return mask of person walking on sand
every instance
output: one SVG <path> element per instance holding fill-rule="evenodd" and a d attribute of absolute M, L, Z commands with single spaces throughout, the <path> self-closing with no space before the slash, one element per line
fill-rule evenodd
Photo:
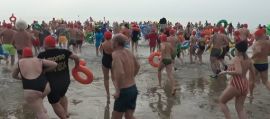
<path fill-rule="evenodd" d="M 169 80 L 171 85 L 171 94 L 174 95 L 175 95 L 176 90 L 175 87 L 175 81 L 173 77 L 173 54 L 174 56 L 173 50 L 174 50 L 171 45 L 171 43 L 167 41 L 167 36 L 164 34 L 163 33 L 160 37 L 161 43 L 161 61 L 159 65 L 158 72 L 159 87 L 160 86 L 161 86 L 162 75 L 161 73 L 164 68 L 166 68 L 166 70 L 168 77 Z"/>
<path fill-rule="evenodd" d="M 22 53 L 22 57 L 23 58 L 18 61 L 18 65 L 14 70 L 12 74 L 13 78 L 20 80 L 22 80 L 23 87 L 24 91 L 24 98 L 26 102 L 33 111 L 35 114 L 37 119 L 49 119 L 47 112 L 43 104 L 43 98 L 47 96 L 50 91 L 50 86 L 44 73 L 47 72 L 54 70 L 57 66 L 57 63 L 55 62 L 43 59 L 42 60 L 37 58 L 33 57 L 32 49 L 27 47 L 25 48 L 24 48 Z M 20 73 L 20 78 L 19 76 Z"/>
<path fill-rule="evenodd" d="M 47 36 L 45 39 L 45 51 L 40 53 L 37 58 L 44 59 L 45 59 L 57 62 L 58 64 L 55 70 L 51 72 L 47 72 L 46 75 L 50 84 L 51 90 L 51 91 L 48 96 L 48 101 L 49 101 L 58 117 L 62 119 L 65 119 L 69 117 L 68 112 L 68 100 L 66 96 L 66 93 L 70 84 L 70 79 L 69 68 L 68 64 L 69 60 L 70 59 L 74 60 L 75 64 L 75 68 L 79 66 L 79 57 L 75 55 L 70 51 L 65 49 L 60 49 L 56 48 L 56 41 L 54 37 L 52 36 Z"/>
<path fill-rule="evenodd" d="M 247 119 L 247 116 L 244 108 L 244 104 L 249 88 L 249 83 L 247 79 L 246 75 L 249 70 L 252 75 L 249 78 L 255 79 L 253 64 L 252 61 L 248 56 L 246 53 L 247 49 L 248 49 L 248 45 L 247 41 L 241 41 L 240 39 L 240 42 L 236 43 L 236 55 L 233 60 L 227 71 L 223 71 L 219 73 L 219 75 L 228 74 L 232 76 L 229 84 L 225 90 L 224 90 L 219 99 L 219 105 L 221 109 L 224 114 L 226 119 L 232 119 L 229 110 L 227 106 L 227 102 L 234 98 L 235 98 L 235 106 L 238 116 L 239 119 Z"/>
<path fill-rule="evenodd" d="M 136 107 L 136 103 L 138 92 L 135 81 L 135 77 L 138 73 L 140 68 L 140 66 L 134 55 L 127 49 L 125 48 L 125 44 L 128 39 L 127 37 L 122 34 L 118 34 L 114 36 L 112 41 L 113 45 L 113 50 L 112 56 L 113 60 L 112 64 L 112 68 L 114 79 L 114 83 L 116 92 L 113 95 L 115 99 L 113 112 L 112 113 L 112 119 L 122 119 L 123 115 L 126 119 L 135 119 L 134 114 L 133 116 Z"/>

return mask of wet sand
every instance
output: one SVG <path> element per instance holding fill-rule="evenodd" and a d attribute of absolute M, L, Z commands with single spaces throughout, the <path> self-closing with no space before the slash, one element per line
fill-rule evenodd
<path fill-rule="evenodd" d="M 139 93 L 135 115 L 137 119 L 224 119 L 223 113 L 221 113 L 217 104 L 218 98 L 219 96 L 226 86 L 227 81 L 226 78 L 212 79 L 208 77 L 211 73 L 209 62 L 209 53 L 205 53 L 203 60 L 205 64 L 200 65 L 196 64 L 189 64 L 188 56 L 184 59 L 185 65 L 176 64 L 177 69 L 174 74 L 177 84 L 177 89 L 176 96 L 172 96 L 168 85 L 166 73 L 163 73 L 163 87 L 158 89 L 157 69 L 150 66 L 146 57 L 149 55 L 149 48 L 140 45 L 137 57 L 141 65 L 141 68 L 136 80 Z M 81 85 L 72 78 L 71 84 L 67 94 L 69 101 L 69 105 L 70 119 L 110 119 L 114 101 L 113 97 L 111 95 L 111 104 L 107 104 L 105 89 L 103 85 L 103 76 L 101 66 L 101 56 L 97 57 L 95 55 L 95 48 L 91 45 L 86 45 L 83 49 L 83 53 L 79 56 L 88 62 L 87 65 L 93 72 L 95 78 L 92 84 L 88 85 Z M 0 119 L 34 119 L 33 115 L 23 101 L 22 86 L 21 82 L 13 79 L 11 77 L 10 67 L 5 66 L 3 60 L 0 66 Z M 251 104 L 247 98 L 245 105 L 249 119 L 270 119 L 270 92 L 261 84 L 257 84 L 254 94 L 255 98 Z M 49 117 L 52 119 L 57 119 L 57 118 L 47 100 L 48 99 L 44 99 L 45 105 L 48 111 Z M 237 118 L 237 114 L 234 108 L 234 100 L 228 102 L 233 118 Z M 115 93 L 111 81 L 110 84 L 111 94 Z M 74 62 L 70 62 L 70 69 L 74 66 Z"/>

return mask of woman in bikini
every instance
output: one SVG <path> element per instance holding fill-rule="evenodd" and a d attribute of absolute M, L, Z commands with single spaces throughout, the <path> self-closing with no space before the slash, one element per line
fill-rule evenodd
<path fill-rule="evenodd" d="M 224 114 L 226 119 L 231 119 L 231 116 L 228 108 L 226 104 L 229 101 L 234 98 L 235 98 L 235 107 L 238 114 L 239 119 L 247 119 L 246 113 L 244 109 L 244 104 L 249 88 L 249 84 L 246 75 L 249 70 L 253 75 L 252 74 L 250 78 L 254 78 L 254 72 L 255 72 L 253 67 L 252 60 L 247 56 L 246 52 L 248 48 L 248 43 L 245 41 L 241 41 L 236 44 L 235 49 L 236 47 L 236 55 L 232 62 L 227 71 L 222 71 L 219 75 L 227 74 L 231 75 L 231 79 L 230 82 L 225 90 L 224 90 L 219 99 L 219 105 L 221 109 Z"/>

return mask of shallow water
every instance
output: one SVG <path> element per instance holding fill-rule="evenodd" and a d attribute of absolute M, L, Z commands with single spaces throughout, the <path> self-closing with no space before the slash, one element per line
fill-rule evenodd
<path fill-rule="evenodd" d="M 189 64 L 188 58 L 184 58 L 185 64 L 183 65 L 176 64 L 177 69 L 174 74 L 177 84 L 177 91 L 176 96 L 172 96 L 168 85 L 166 73 L 163 73 L 163 87 L 158 89 L 157 69 L 153 68 L 148 64 L 147 57 L 149 54 L 149 49 L 141 45 L 137 56 L 141 65 L 140 74 L 136 77 L 136 81 L 139 93 L 135 115 L 137 119 L 223 119 L 224 117 L 217 105 L 218 98 L 219 96 L 226 86 L 227 81 L 225 77 L 217 79 L 208 78 L 211 74 L 209 62 L 209 53 L 207 53 L 203 56 L 205 64 L 201 65 L 195 64 Z M 101 57 L 95 57 L 95 48 L 91 45 L 84 46 L 83 53 L 79 56 L 88 62 L 87 64 L 94 74 L 95 78 L 92 84 L 88 85 L 82 85 L 72 79 L 67 95 L 69 99 L 69 110 L 71 114 L 70 119 L 109 119 L 113 108 L 114 99 L 111 96 L 111 104 L 107 104 L 106 95 L 103 83 L 103 76 L 101 66 Z M 0 70 L 0 119 L 33 119 L 34 117 L 28 107 L 24 105 L 21 82 L 11 78 L 11 68 L 6 66 L 2 62 Z M 254 94 L 255 98 L 251 105 L 248 98 L 245 103 L 246 109 L 248 113 L 249 119 L 270 119 L 270 102 L 268 101 L 270 98 L 269 93 L 262 84 L 258 84 Z M 52 119 L 57 119 L 57 118 L 47 100 L 46 98 L 44 101 L 50 117 Z M 237 114 L 234 108 L 234 102 L 232 99 L 228 104 L 234 119 L 237 118 Z M 115 93 L 111 82 L 110 82 L 111 94 Z M 70 62 L 70 67 L 74 66 L 73 62 Z"/>

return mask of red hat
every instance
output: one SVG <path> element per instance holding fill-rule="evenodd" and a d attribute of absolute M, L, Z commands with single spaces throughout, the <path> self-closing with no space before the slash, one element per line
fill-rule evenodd
<path fill-rule="evenodd" d="M 110 40 L 112 37 L 112 33 L 110 31 L 106 31 L 104 34 L 104 36 L 106 40 Z"/>
<path fill-rule="evenodd" d="M 161 37 L 160 38 L 161 42 L 166 42 L 167 40 L 167 35 L 163 34 L 159 36 Z"/>
<path fill-rule="evenodd" d="M 22 55 L 23 58 L 33 57 L 33 53 L 31 48 L 27 47 L 26 46 L 23 50 Z"/>
<path fill-rule="evenodd" d="M 175 31 L 176 32 L 174 29 L 170 29 L 169 34 L 171 35 L 175 35 Z"/>
<path fill-rule="evenodd" d="M 260 37 L 262 36 L 266 33 L 265 29 L 259 29 L 255 32 L 255 36 Z"/>
<path fill-rule="evenodd" d="M 225 33 L 225 29 L 226 28 L 222 27 L 219 29 L 220 33 Z"/>
<path fill-rule="evenodd" d="M 13 26 L 9 23 L 10 24 L 6 24 L 6 28 L 11 29 L 12 27 Z"/>
<path fill-rule="evenodd" d="M 213 32 L 218 32 L 219 30 L 216 26 L 213 30 Z"/>
<path fill-rule="evenodd" d="M 56 47 L 56 41 L 54 37 L 50 35 L 51 36 L 47 36 L 45 39 L 45 46 L 50 47 Z"/>

